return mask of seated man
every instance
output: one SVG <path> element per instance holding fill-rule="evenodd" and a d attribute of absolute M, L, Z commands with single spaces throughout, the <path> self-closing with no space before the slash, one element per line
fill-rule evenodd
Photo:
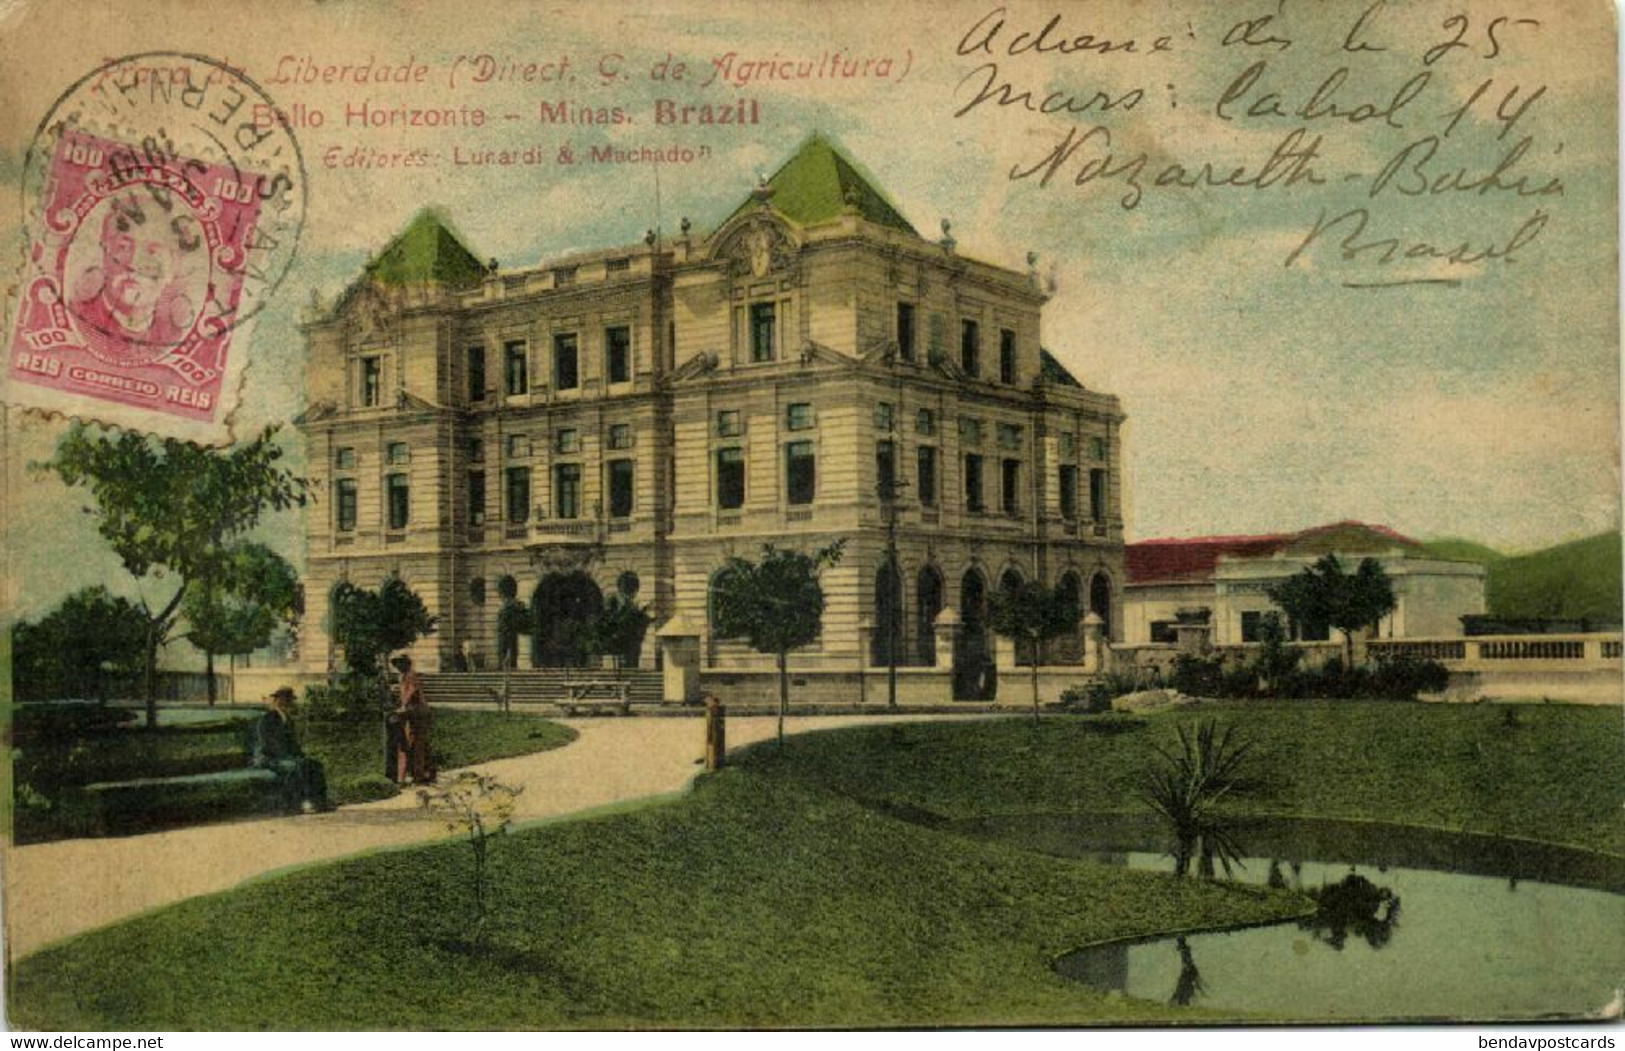
<path fill-rule="evenodd" d="M 277 688 L 266 700 L 268 710 L 255 724 L 252 736 L 251 762 L 254 767 L 270 770 L 276 774 L 286 808 L 291 810 L 297 807 L 307 814 L 327 807 L 325 775 L 321 762 L 302 753 L 292 721 L 296 700 L 292 687 Z"/>

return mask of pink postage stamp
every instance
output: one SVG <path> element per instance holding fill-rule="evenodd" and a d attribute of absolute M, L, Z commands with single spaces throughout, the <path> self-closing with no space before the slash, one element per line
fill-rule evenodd
<path fill-rule="evenodd" d="M 136 147 L 89 133 L 70 131 L 60 137 L 50 163 L 40 225 L 34 236 L 10 349 L 9 374 L 12 381 L 144 408 L 190 420 L 215 421 L 219 412 L 233 325 L 241 299 L 248 240 L 256 225 L 260 202 L 255 176 L 232 168 Z"/>

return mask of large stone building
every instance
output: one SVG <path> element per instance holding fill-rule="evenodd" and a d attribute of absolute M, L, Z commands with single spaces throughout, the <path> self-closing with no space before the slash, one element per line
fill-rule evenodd
<path fill-rule="evenodd" d="M 962 256 L 951 238 L 924 239 L 859 167 L 824 138 L 815 136 L 711 233 L 682 233 L 509 270 L 481 263 L 435 213 L 420 213 L 337 302 L 308 321 L 308 408 L 300 423 L 323 498 L 308 513 L 308 596 L 301 660 L 314 671 L 335 657 L 324 629 L 329 589 L 343 578 L 369 587 L 396 573 L 427 600 L 440 629 L 417 647 L 420 666 L 447 669 L 461 646 L 479 667 L 495 665 L 500 592 L 515 589 L 544 627 L 521 651 L 520 665 L 576 662 L 582 655 L 571 627 L 618 587 L 648 606 L 656 626 L 677 616 L 700 631 L 706 667 L 750 669 L 768 660 L 709 634 L 709 589 L 728 555 L 756 556 L 765 542 L 810 550 L 845 537 L 845 558 L 824 576 L 827 603 L 822 640 L 796 656 L 797 671 L 847 671 L 886 662 L 894 608 L 899 663 L 932 664 L 940 619 L 960 622 L 955 661 L 967 669 L 991 651 L 984 613 L 991 588 L 1032 577 L 1070 588 L 1118 634 L 1123 576 L 1119 473 L 1121 410 L 1115 397 L 1086 389 L 1041 347 L 1041 310 L 1047 298 L 1036 275 Z M 894 526 L 899 573 L 888 571 L 888 527 Z M 1062 640 L 1053 659 L 1076 658 L 1079 640 Z"/>

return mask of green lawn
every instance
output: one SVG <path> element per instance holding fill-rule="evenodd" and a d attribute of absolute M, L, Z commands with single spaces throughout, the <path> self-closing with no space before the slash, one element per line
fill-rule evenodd
<path fill-rule="evenodd" d="M 1039 728 L 1021 720 L 881 726 L 813 737 L 784 762 L 758 750 L 744 759 L 748 765 L 783 768 L 786 773 L 873 802 L 920 808 L 945 817 L 1057 812 L 1141 811 L 1137 779 L 1155 745 L 1174 747 L 1176 726 L 1210 718 L 1235 723 L 1255 744 L 1253 789 L 1236 800 L 1238 812 L 1370 820 L 1520 837 L 1625 855 L 1625 764 L 1620 763 L 1620 712 L 1610 708 L 1561 705 L 1452 705 L 1393 702 L 1209 702 L 1142 719 L 1128 716 L 1046 718 Z M 1517 726 L 1506 724 L 1508 710 L 1516 712 Z"/>
<path fill-rule="evenodd" d="M 1037 730 L 1025 719 L 883 725 L 795 737 L 784 754 L 759 745 L 677 802 L 521 831 L 494 847 L 492 952 L 467 954 L 469 847 L 457 842 L 342 861 L 175 906 L 50 948 L 16 964 L 12 1000 L 15 1023 L 44 1029 L 251 1028 L 529 1028 L 619 1026 L 855 1026 L 1136 1021 L 1170 1017 L 1171 1008 L 1099 995 L 1055 977 L 1048 963 L 1061 952 L 1106 939 L 1303 915 L 1308 901 L 1284 891 L 1192 881 L 1038 854 L 897 818 L 910 809 L 948 815 L 1136 809 L 1136 775 L 1155 741 L 1171 741 L 1176 723 L 1207 715 L 1244 720 L 1261 747 L 1252 809 L 1472 829 L 1619 850 L 1622 779 L 1618 712 L 1558 706 L 1520 708 L 1520 726 L 1506 726 L 1502 707 L 1347 702 L 1211 705 L 1144 718 L 1050 717 Z"/>
<path fill-rule="evenodd" d="M 1211 718 L 1235 723 L 1256 744 L 1253 771 L 1258 784 L 1235 803 L 1240 812 L 1360 819 L 1526 838 L 1625 855 L 1625 763 L 1621 762 L 1621 714 L 1616 708 L 1561 705 L 1456 705 L 1395 702 L 1208 702 L 1144 719 L 1125 716 L 1047 718 L 1038 729 L 1021 720 L 876 726 L 838 735 L 816 735 L 783 762 L 759 750 L 745 759 L 868 801 L 919 807 L 949 818 L 1021 813 L 1139 811 L 1138 777 L 1155 745 L 1174 746 L 1176 725 Z"/>
<path fill-rule="evenodd" d="M 562 746 L 575 739 L 576 731 L 531 715 L 444 709 L 435 711 L 431 739 L 438 768 L 450 769 L 502 758 L 544 751 Z M 379 724 L 314 723 L 303 727 L 304 750 L 324 762 L 333 803 L 342 804 L 394 794 L 395 787 L 384 778 L 382 730 Z"/>

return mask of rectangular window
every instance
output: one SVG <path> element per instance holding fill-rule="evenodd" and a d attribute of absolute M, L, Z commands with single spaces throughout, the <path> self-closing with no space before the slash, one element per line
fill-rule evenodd
<path fill-rule="evenodd" d="M 633 435 L 631 425 L 622 423 L 611 425 L 608 436 L 608 444 L 610 449 L 619 450 L 630 449 L 633 444 Z"/>
<path fill-rule="evenodd" d="M 365 407 L 375 407 L 381 404 L 381 357 L 364 357 L 360 363 L 360 386 L 361 404 Z"/>
<path fill-rule="evenodd" d="M 1074 465 L 1064 464 L 1059 467 L 1058 474 L 1059 501 L 1062 518 L 1075 519 L 1077 515 L 1078 468 Z"/>
<path fill-rule="evenodd" d="M 476 437 L 468 439 L 468 457 L 471 462 L 478 463 L 484 461 L 484 444 L 482 439 Z"/>
<path fill-rule="evenodd" d="M 1161 644 L 1175 644 L 1178 640 L 1175 621 L 1157 620 L 1150 623 L 1150 642 Z"/>
<path fill-rule="evenodd" d="M 876 447 L 877 493 L 880 500 L 895 500 L 898 495 L 894 442 L 889 441 L 879 441 Z"/>
<path fill-rule="evenodd" d="M 749 309 L 749 319 L 751 354 L 751 362 L 765 362 L 775 360 L 776 310 L 775 303 L 769 302 L 752 304 Z"/>
<path fill-rule="evenodd" d="M 351 531 L 355 529 L 357 521 L 357 483 L 355 479 L 343 478 L 336 481 L 336 526 L 339 531 Z"/>
<path fill-rule="evenodd" d="M 931 446 L 918 446 L 917 451 L 917 468 L 916 491 L 921 505 L 925 507 L 935 507 L 937 502 L 936 491 L 936 449 Z"/>
<path fill-rule="evenodd" d="M 982 476 L 983 457 L 979 454 L 965 454 L 964 461 L 965 470 L 964 475 L 965 504 L 968 511 L 981 514 L 985 509 L 983 497 Z"/>
<path fill-rule="evenodd" d="M 629 459 L 617 459 L 609 462 L 608 467 L 610 516 L 616 518 L 625 518 L 632 514 L 634 498 L 634 462 Z"/>
<path fill-rule="evenodd" d="M 579 381 L 579 360 L 577 335 L 573 333 L 559 333 L 553 337 L 554 359 L 554 385 L 556 390 L 571 390 L 577 388 Z"/>
<path fill-rule="evenodd" d="M 336 450 L 335 461 L 336 468 L 342 470 L 355 468 L 357 461 L 354 447 L 343 447 Z"/>
<path fill-rule="evenodd" d="M 1073 432 L 1064 432 L 1058 435 L 1058 450 L 1060 458 L 1070 459 L 1074 457 L 1076 449 L 1076 438 Z"/>
<path fill-rule="evenodd" d="M 979 375 L 979 361 L 980 347 L 979 324 L 975 320 L 966 319 L 962 321 L 961 340 L 961 369 L 967 376 L 975 377 Z"/>
<path fill-rule="evenodd" d="M 387 445 L 387 464 L 392 465 L 400 465 L 408 463 L 410 458 L 409 446 L 403 442 L 392 442 Z"/>
<path fill-rule="evenodd" d="M 942 314 L 933 312 L 930 316 L 929 323 L 929 360 L 934 363 L 941 360 L 944 354 L 946 324 Z"/>
<path fill-rule="evenodd" d="M 897 306 L 896 337 L 901 357 L 905 360 L 914 361 L 916 347 L 915 320 L 915 308 L 913 304 L 899 302 Z"/>
<path fill-rule="evenodd" d="M 786 428 L 791 431 L 801 431 L 811 429 L 813 425 L 813 414 L 809 403 L 793 403 L 787 406 L 786 415 Z"/>
<path fill-rule="evenodd" d="M 579 433 L 575 428 L 562 428 L 556 432 L 555 452 L 567 454 L 578 452 L 580 448 Z"/>
<path fill-rule="evenodd" d="M 389 528 L 393 530 L 403 529 L 408 525 L 410 506 L 408 477 L 404 474 L 389 474 L 386 479 L 386 484 Z"/>
<path fill-rule="evenodd" d="M 631 377 L 631 341 L 630 328 L 623 326 L 606 328 L 604 335 L 605 345 L 605 371 L 609 384 L 630 382 Z"/>
<path fill-rule="evenodd" d="M 922 435 L 934 435 L 936 431 L 935 417 L 933 411 L 925 407 L 917 411 L 916 422 L 916 433 Z"/>
<path fill-rule="evenodd" d="M 813 442 L 799 441 L 786 444 L 786 491 L 787 503 L 791 505 L 805 505 L 813 502 L 816 486 L 816 470 Z"/>
<path fill-rule="evenodd" d="M 481 346 L 470 346 L 466 352 L 466 381 L 467 397 L 470 402 L 476 402 L 484 399 L 486 386 L 485 357 L 485 348 Z"/>
<path fill-rule="evenodd" d="M 555 488 L 555 517 L 562 519 L 577 519 L 580 513 L 581 466 L 573 463 L 556 465 L 554 474 Z"/>
<path fill-rule="evenodd" d="M 1241 640 L 1245 643 L 1252 643 L 1260 641 L 1260 628 L 1264 613 L 1260 611 L 1242 611 L 1241 616 Z"/>
<path fill-rule="evenodd" d="M 742 450 L 738 448 L 725 448 L 717 451 L 716 457 L 717 473 L 717 500 L 719 509 L 728 510 L 740 508 L 744 502 L 745 492 L 745 464 Z"/>
<path fill-rule="evenodd" d="M 510 434 L 507 438 L 507 454 L 509 458 L 521 458 L 528 457 L 531 453 L 531 443 L 528 435 L 520 434 Z"/>
<path fill-rule="evenodd" d="M 1021 448 L 1022 432 L 1022 427 L 1013 424 L 999 423 L 996 430 L 998 446 L 1003 449 L 1017 449 Z"/>
<path fill-rule="evenodd" d="M 1100 461 L 1104 461 L 1107 457 L 1107 451 L 1106 442 L 1104 438 L 1096 436 L 1090 439 L 1090 457 L 1095 460 Z"/>
<path fill-rule="evenodd" d="M 1021 460 L 1007 458 L 1001 461 L 1001 508 L 1006 515 L 1016 515 L 1020 507 Z"/>
<path fill-rule="evenodd" d="M 528 522 L 531 502 L 531 469 L 527 467 L 510 467 L 505 471 L 506 495 L 506 509 L 508 522 L 518 524 Z"/>
<path fill-rule="evenodd" d="M 737 410 L 722 410 L 717 413 L 716 424 L 716 434 L 720 437 L 738 437 L 742 432 L 741 413 Z"/>
<path fill-rule="evenodd" d="M 982 427 L 979 419 L 968 417 L 959 417 L 959 435 L 962 443 L 968 445 L 980 445 L 982 438 Z"/>
<path fill-rule="evenodd" d="M 1107 497 L 1107 472 L 1102 469 L 1091 469 L 1089 473 L 1090 487 L 1090 507 L 1091 519 L 1096 522 L 1102 522 L 1106 519 Z"/>
<path fill-rule="evenodd" d="M 506 342 L 504 346 L 505 378 L 505 390 L 508 396 L 526 394 L 529 389 L 528 377 L 527 344 L 523 340 Z"/>
<path fill-rule="evenodd" d="M 876 431 L 882 433 L 890 433 L 895 427 L 895 415 L 892 403 L 880 402 L 875 405 L 874 419 Z"/>
<path fill-rule="evenodd" d="M 468 524 L 475 527 L 482 526 L 485 520 L 486 486 L 486 476 L 483 470 L 468 472 L 467 500 L 467 514 Z"/>
<path fill-rule="evenodd" d="M 1013 330 L 1001 329 L 1000 336 L 1000 379 L 1003 384 L 1014 385 L 1017 381 L 1016 348 L 1016 338 Z"/>

